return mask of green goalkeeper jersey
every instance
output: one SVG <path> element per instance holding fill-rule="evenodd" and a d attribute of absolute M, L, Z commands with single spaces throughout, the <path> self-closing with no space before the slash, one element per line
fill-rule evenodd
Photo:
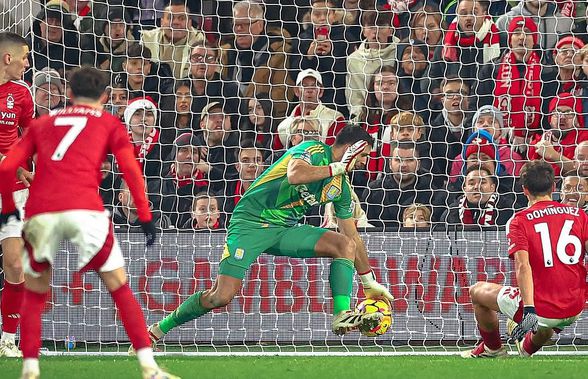
<path fill-rule="evenodd" d="M 307 141 L 288 150 L 284 155 L 257 178 L 239 201 L 235 208 L 230 222 L 231 226 L 243 221 L 256 223 L 262 225 L 295 226 L 312 206 L 333 202 L 336 216 L 342 219 L 352 218 L 353 208 L 351 193 L 352 189 L 347 175 L 340 175 L 307 184 L 292 185 L 288 183 L 287 174 L 287 167 L 291 159 L 301 159 L 314 166 L 328 166 L 332 161 L 332 152 L 330 146 L 317 141 Z"/>

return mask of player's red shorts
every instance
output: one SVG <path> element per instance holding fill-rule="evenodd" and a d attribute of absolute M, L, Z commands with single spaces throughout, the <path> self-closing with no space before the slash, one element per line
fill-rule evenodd
<path fill-rule="evenodd" d="M 26 254 L 23 255 L 23 266 L 26 273 L 35 276 L 51 266 L 59 249 L 61 241 L 68 240 L 78 247 L 78 270 L 84 271 L 89 270 L 104 272 L 115 270 L 124 266 L 124 260 L 118 243 L 114 235 L 112 225 L 107 211 L 73 210 L 69 211 L 39 214 L 26 221 L 23 230 L 23 236 Z"/>
<path fill-rule="evenodd" d="M 522 317 L 523 308 L 523 304 L 519 288 L 508 286 L 504 286 L 500 291 L 497 298 L 497 301 L 500 311 L 505 315 L 516 322 L 520 322 Z M 539 326 L 543 328 L 551 328 L 558 332 L 564 328 L 574 323 L 579 317 L 581 313 L 571 317 L 559 319 L 545 318 L 538 315 Z"/>

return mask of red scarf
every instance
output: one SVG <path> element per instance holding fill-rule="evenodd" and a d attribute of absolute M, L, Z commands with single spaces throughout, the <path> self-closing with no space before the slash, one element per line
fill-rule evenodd
<path fill-rule="evenodd" d="M 487 16 L 482 26 L 480 31 L 471 36 L 466 36 L 458 30 L 457 18 L 450 24 L 444 38 L 444 44 L 442 52 L 442 56 L 445 61 L 454 62 L 459 62 L 459 51 L 458 46 L 463 47 L 473 47 L 478 43 L 482 43 L 484 49 L 488 48 L 494 45 L 499 46 L 500 42 L 500 35 L 498 29 L 489 16 Z"/>
<path fill-rule="evenodd" d="M 235 206 L 237 205 L 245 191 L 243 188 L 241 180 L 237 180 L 235 188 L 234 201 Z"/>
<path fill-rule="evenodd" d="M 510 50 L 504 56 L 499 66 L 494 93 L 495 98 L 494 102 L 494 106 L 500 109 L 505 118 L 505 125 L 515 130 L 515 135 L 520 137 L 525 136 L 525 129 L 537 129 L 540 125 L 540 116 L 542 100 L 541 97 L 541 67 L 540 58 L 537 53 L 532 52 L 528 60 L 525 64 L 525 77 L 521 79 L 514 53 Z"/>
<path fill-rule="evenodd" d="M 483 209 L 475 209 L 469 208 L 466 196 L 464 195 L 459 201 L 459 214 L 462 225 L 479 225 L 484 226 L 495 225 L 495 207 L 498 196 L 497 194 L 492 194 Z"/>
<path fill-rule="evenodd" d="M 159 137 L 159 130 L 153 126 L 151 133 L 146 137 L 142 143 L 137 143 L 133 142 L 134 152 L 137 159 L 139 163 L 143 163 L 146 157 L 153 149 L 158 143 Z"/>
<path fill-rule="evenodd" d="M 78 16 L 83 17 L 89 15 L 91 9 L 89 5 L 86 5 L 85 7 L 81 9 L 78 13 Z"/>
<path fill-rule="evenodd" d="M 198 187 L 208 186 L 208 182 L 205 178 L 205 174 L 198 170 L 197 169 L 192 177 L 188 176 L 178 176 L 176 172 L 175 163 L 170 166 L 169 176 L 173 177 L 177 187 L 181 188 L 188 185 L 193 184 Z"/>

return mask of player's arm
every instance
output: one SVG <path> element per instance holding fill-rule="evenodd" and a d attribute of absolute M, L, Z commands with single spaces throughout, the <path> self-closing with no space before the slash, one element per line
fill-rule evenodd
<path fill-rule="evenodd" d="M 369 262 L 367 250 L 365 245 L 358 232 L 353 217 L 348 218 L 337 218 L 337 222 L 340 232 L 355 242 L 356 246 L 356 251 L 354 264 L 360 278 L 364 292 L 367 298 L 384 298 L 391 302 L 394 298 L 387 288 L 377 282 L 373 271 Z"/>
<path fill-rule="evenodd" d="M 523 303 L 524 307 L 530 306 L 534 306 L 534 289 L 532 275 L 532 271 L 531 267 L 529 263 L 529 255 L 527 251 L 523 250 L 518 250 L 514 255 L 515 267 L 515 271 L 518 285 L 520 290 Z"/>
<path fill-rule="evenodd" d="M 14 203 L 12 193 L 16 183 L 17 177 L 17 171 L 20 166 L 24 164 L 28 157 L 32 156 L 35 152 L 33 140 L 29 132 L 23 136 L 23 137 L 4 157 L 0 165 L 0 195 L 2 198 L 2 214 L 14 214 L 16 211 L 16 207 Z"/>

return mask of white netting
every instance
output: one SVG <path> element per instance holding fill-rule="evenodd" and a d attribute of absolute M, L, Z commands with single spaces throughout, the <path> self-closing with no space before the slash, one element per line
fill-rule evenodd
<path fill-rule="evenodd" d="M 510 285 L 514 279 L 503 228 L 510 215 L 527 204 L 517 177 L 525 161 L 542 157 L 553 163 L 558 175 L 588 176 L 585 121 L 588 110 L 588 60 L 585 3 L 577 1 L 348 1 L 239 2 L 227 1 L 167 1 L 13 1 L 4 1 L 0 10 L 2 29 L 22 33 L 31 43 L 31 68 L 24 77 L 32 85 L 38 116 L 66 104 L 67 72 L 82 63 L 103 69 L 112 76 L 108 110 L 119 115 L 127 127 L 146 177 L 148 195 L 163 235 L 156 248 L 145 250 L 132 200 L 112 158 L 104 163 L 101 195 L 110 210 L 128 263 L 131 285 L 143 306 L 149 323 L 159 321 L 196 289 L 206 289 L 215 278 L 225 235 L 222 231 L 244 189 L 289 147 L 311 137 L 330 144 L 348 120 L 363 126 L 376 140 L 365 170 L 354 171 L 356 217 L 379 277 L 397 297 L 393 330 L 375 340 L 352 335 L 342 339 L 330 334 L 330 297 L 327 261 L 263 257 L 251 268 L 242 293 L 225 311 L 216 311 L 169 334 L 163 345 L 166 351 L 312 351 L 337 351 L 341 348 L 356 351 L 451 351 L 478 338 L 466 288 L 481 279 Z M 76 337 L 80 351 L 124 351 L 127 338 L 108 295 L 94 274 L 74 274 L 72 257 L 62 254 L 56 263 L 51 304 L 45 316 L 43 337 L 57 349 L 66 336 Z M 583 317 L 561 335 L 554 349 L 576 349 L 585 343 L 586 321 Z M 584 207 L 586 186 L 569 178 L 563 199 Z M 312 211 L 304 220 L 314 225 L 335 226 L 332 210 L 320 208 Z M 462 225 L 490 227 L 484 231 L 458 231 Z M 470 166 L 483 167 L 467 175 Z M 132 99 L 148 96 L 148 103 Z"/>

